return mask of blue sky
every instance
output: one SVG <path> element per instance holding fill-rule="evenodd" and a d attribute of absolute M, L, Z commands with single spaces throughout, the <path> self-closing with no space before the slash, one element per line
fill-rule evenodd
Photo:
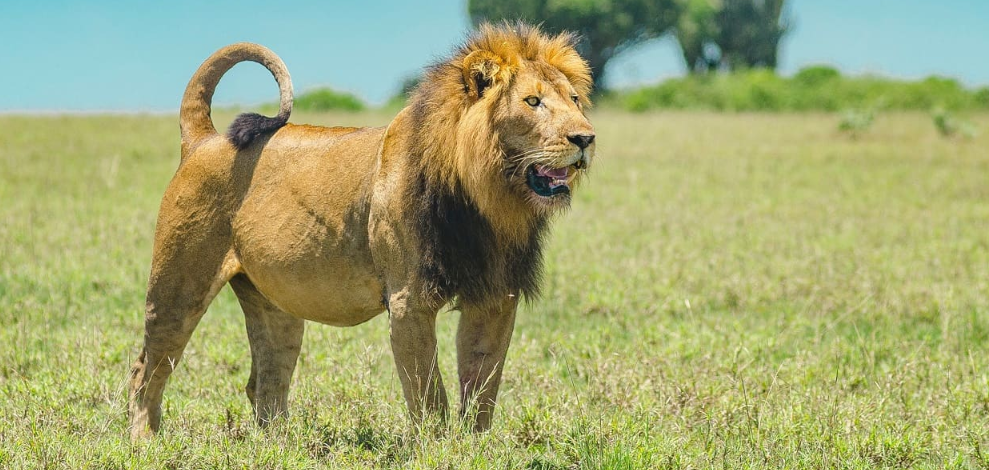
<path fill-rule="evenodd" d="M 415 74 L 423 66 L 445 55 L 466 33 L 469 25 L 464 0 L 264 1 L 146 1 L 0 0 L 0 111 L 175 111 L 187 80 L 202 60 L 219 47 L 237 41 L 254 41 L 274 49 L 289 66 L 297 92 L 326 84 L 355 93 L 372 102 L 382 102 L 394 93 L 403 77 Z M 782 46 L 780 71 L 788 74 L 807 64 L 830 63 L 848 73 L 877 73 L 909 79 L 934 74 L 957 77 L 969 86 L 989 86 L 989 0 L 789 0 L 794 29 Z M 674 42 L 665 38 L 629 51 L 609 65 L 609 80 L 616 86 L 650 82 L 683 73 L 684 67 Z M 260 66 L 249 64 L 236 67 L 222 81 L 215 100 L 219 104 L 250 104 L 277 99 L 277 88 Z"/>

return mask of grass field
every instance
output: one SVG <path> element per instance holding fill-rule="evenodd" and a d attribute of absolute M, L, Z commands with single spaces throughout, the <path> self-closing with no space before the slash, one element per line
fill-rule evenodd
<path fill-rule="evenodd" d="M 445 432 L 407 431 L 404 402 L 390 353 L 385 315 L 349 330 L 310 324 L 289 402 L 293 415 L 264 433 L 254 425 L 244 388 L 250 370 L 244 319 L 229 289 L 210 306 L 166 392 L 163 434 L 148 445 L 130 446 L 126 426 L 126 386 L 130 367 L 142 341 L 144 292 L 158 201 L 178 162 L 178 128 L 175 116 L 63 117 L 0 116 L 0 446 L 0 468 L 365 468 L 370 466 L 422 468 L 989 468 L 989 131 L 989 115 L 972 120 L 983 132 L 973 140 L 940 139 L 926 114 L 887 114 L 857 140 L 838 135 L 836 115 L 663 113 L 634 115 L 601 109 L 592 116 L 598 131 L 598 160 L 568 215 L 557 221 L 548 249 L 543 298 L 522 309 L 510 351 L 494 429 L 483 435 L 465 434 L 452 424 Z M 457 312 L 440 315 L 440 362 L 450 384 L 455 370 L 453 343 Z M 389 116 L 373 113 L 295 116 L 293 122 L 384 124 Z"/>

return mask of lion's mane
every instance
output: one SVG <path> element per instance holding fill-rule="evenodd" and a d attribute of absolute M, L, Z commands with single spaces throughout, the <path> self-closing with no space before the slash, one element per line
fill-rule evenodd
<path fill-rule="evenodd" d="M 507 23 L 497 26 L 484 25 L 464 42 L 451 57 L 429 67 L 410 100 L 411 126 L 416 131 L 410 142 L 410 157 L 417 179 L 408 186 L 408 210 L 413 216 L 422 255 L 419 272 L 439 297 L 475 301 L 507 294 L 522 295 L 531 300 L 537 296 L 542 265 L 541 246 L 549 216 L 534 211 L 502 183 L 505 153 L 492 126 L 492 120 L 499 107 L 513 105 L 495 96 L 479 100 L 488 94 L 502 95 L 514 85 L 515 73 L 524 62 L 544 63 L 562 72 L 571 83 L 584 104 L 590 105 L 588 97 L 592 84 L 590 69 L 575 49 L 576 37 L 570 34 L 549 36 L 528 25 Z M 493 57 L 501 65 L 480 84 L 470 84 L 469 57 L 479 51 Z"/>

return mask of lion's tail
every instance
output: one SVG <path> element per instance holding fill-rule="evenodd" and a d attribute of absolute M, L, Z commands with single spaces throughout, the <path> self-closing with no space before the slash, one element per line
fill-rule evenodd
<path fill-rule="evenodd" d="M 245 148 L 258 136 L 278 129 L 287 123 L 293 107 L 293 90 L 290 76 L 284 62 L 269 49 L 259 45 L 250 43 L 238 43 L 224 47 L 213 54 L 200 66 L 188 84 L 183 97 L 180 112 L 180 125 L 182 140 L 182 158 L 203 139 L 217 133 L 210 116 L 212 98 L 216 87 L 222 76 L 237 63 L 245 61 L 257 62 L 267 68 L 272 74 L 279 86 L 280 96 L 280 109 L 276 117 L 268 117 L 253 113 L 246 113 L 239 115 L 231 125 L 227 135 L 231 142 L 239 149 Z"/>

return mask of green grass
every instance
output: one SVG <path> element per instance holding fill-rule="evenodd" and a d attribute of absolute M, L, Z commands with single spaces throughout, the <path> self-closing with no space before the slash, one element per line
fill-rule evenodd
<path fill-rule="evenodd" d="M 290 400 L 292 416 L 264 433 L 254 425 L 243 389 L 250 369 L 243 315 L 228 289 L 212 304 L 166 391 L 163 435 L 148 444 L 131 447 L 126 436 L 127 373 L 143 339 L 143 299 L 158 201 L 178 162 L 178 125 L 173 116 L 73 117 L 0 117 L 0 333 L 0 468 L 365 468 L 369 466 L 415 468 L 989 468 L 989 138 L 985 131 L 970 139 L 942 139 L 926 114 L 883 114 L 868 132 L 853 140 L 837 132 L 838 116 L 686 113 L 630 114 L 600 109 L 593 116 L 599 135 L 599 156 L 570 213 L 556 222 L 546 255 L 545 296 L 520 313 L 493 430 L 485 435 L 467 435 L 452 425 L 444 431 L 408 431 L 403 399 L 390 354 L 385 316 L 349 330 L 310 324 Z M 457 312 L 440 316 L 441 368 L 454 384 L 453 338 Z M 384 124 L 387 114 L 296 115 L 294 122 Z M 976 115 L 971 123 L 985 130 L 989 116 Z"/>

